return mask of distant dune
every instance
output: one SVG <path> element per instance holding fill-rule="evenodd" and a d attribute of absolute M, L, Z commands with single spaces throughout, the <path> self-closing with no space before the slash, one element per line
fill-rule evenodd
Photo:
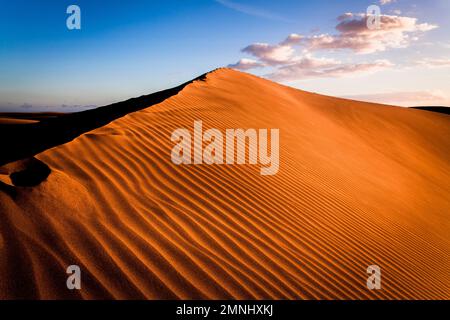
<path fill-rule="evenodd" d="M 6 124 L 13 125 L 19 125 L 26 124 L 37 123 L 41 120 L 46 119 L 55 118 L 63 114 L 59 113 L 0 113 L 0 125 Z M 6 127 L 5 128 L 10 131 L 11 127 Z"/>
<path fill-rule="evenodd" d="M 145 107 L 123 109 L 121 104 L 50 126 L 33 141 L 58 135 L 65 126 L 69 132 L 63 137 L 54 137 L 36 149 L 24 142 L 29 149 L 2 158 L 5 163 L 24 155 L 30 158 L 0 166 L 0 298 L 167 299 L 269 299 L 450 299 L 450 117 L 439 113 L 353 101 L 314 94 L 287 87 L 247 74 L 227 69 L 219 69 L 162 96 Z M 204 128 L 280 128 L 280 167 L 277 175 L 261 176 L 256 165 L 176 165 L 171 162 L 171 133 L 178 128 L 192 128 L 194 120 L 202 120 Z M 71 291 L 66 288 L 66 267 L 79 264 L 82 272 L 82 289 Z M 382 290 L 368 290 L 366 268 L 374 264 L 380 266 L 382 273 Z M 83 130 L 70 128 L 71 123 L 89 122 Z M 7 150 L 14 150 L 14 136 L 10 136 Z M 19 187 L 24 180 L 34 186 Z"/>
<path fill-rule="evenodd" d="M 14 125 L 29 124 L 38 122 L 38 120 L 34 120 L 24 119 L 9 117 L 0 117 L 0 125 L 6 125 L 4 124 Z"/>

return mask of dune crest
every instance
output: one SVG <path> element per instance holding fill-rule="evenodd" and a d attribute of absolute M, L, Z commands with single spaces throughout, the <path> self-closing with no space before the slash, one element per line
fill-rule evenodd
<path fill-rule="evenodd" d="M 229 299 L 450 299 L 450 154 L 450 117 L 442 114 L 327 97 L 287 87 L 247 74 L 227 69 L 220 69 L 206 75 L 203 81 L 194 81 L 160 103 L 124 116 L 68 142 L 37 154 L 36 158 L 51 169 L 48 178 L 35 187 L 12 187 L 14 192 L 0 191 L 0 298 L 165 299 Z M 191 127 L 195 120 L 202 120 L 204 128 L 280 128 L 280 166 L 277 175 L 261 176 L 255 165 L 176 165 L 171 162 L 171 134 L 176 128 Z M 66 268 L 70 265 L 80 265 L 82 274 L 82 290 L 68 290 Z M 382 290 L 368 290 L 366 268 L 374 264 L 380 266 L 382 273 Z"/>

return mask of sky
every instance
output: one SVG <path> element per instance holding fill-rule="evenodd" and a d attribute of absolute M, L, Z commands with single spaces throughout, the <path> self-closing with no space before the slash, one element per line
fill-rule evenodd
<path fill-rule="evenodd" d="M 0 111 L 74 111 L 100 106 L 172 87 L 218 67 L 228 66 L 304 90 L 330 95 L 404 106 L 433 105 L 450 105 L 450 1 L 446 0 L 316 0 L 312 1 L 290 0 L 166 0 L 128 1 L 70 0 L 12 1 L 0 0 Z M 66 12 L 69 5 L 77 5 L 81 11 L 80 29 L 68 29 L 66 21 L 72 15 Z M 371 23 L 369 28 L 366 13 L 370 5 L 377 5 L 380 11 L 378 24 Z"/>

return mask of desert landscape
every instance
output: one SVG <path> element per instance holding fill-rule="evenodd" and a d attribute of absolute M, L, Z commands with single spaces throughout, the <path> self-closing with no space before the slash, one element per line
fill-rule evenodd
<path fill-rule="evenodd" d="M 174 89 L 81 113 L 41 115 L 30 119 L 2 114 L 0 122 L 2 145 L 0 176 L 0 299 L 52 299 L 450 299 L 450 116 L 442 113 L 349 100 L 302 91 L 242 72 L 220 68 Z M 176 128 L 191 128 L 195 120 L 202 120 L 204 128 L 280 128 L 280 158 L 279 173 L 261 177 L 258 165 L 176 165 L 169 159 L 172 147 L 171 134 Z M 382 269 L 382 290 L 368 290 L 366 267 L 375 264 Z M 66 286 L 68 265 L 80 265 L 83 289 L 70 291 Z"/>

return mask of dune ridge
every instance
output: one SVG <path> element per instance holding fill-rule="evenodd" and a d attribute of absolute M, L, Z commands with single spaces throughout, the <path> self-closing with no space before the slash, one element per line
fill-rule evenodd
<path fill-rule="evenodd" d="M 13 194 L 0 190 L 0 298 L 85 299 L 450 299 L 450 156 L 450 117 L 441 114 L 334 98 L 290 88 L 247 74 L 227 69 L 219 69 L 206 75 L 202 81 L 194 81 L 160 103 L 124 116 L 78 137 L 72 141 L 41 152 L 35 156 L 52 170 L 44 182 L 34 187 L 13 187 Z M 170 160 L 172 130 L 183 127 L 191 129 L 195 120 L 202 120 L 205 128 L 280 128 L 280 170 L 275 176 L 261 176 L 257 165 L 199 165 L 175 166 Z M 80 265 L 82 272 L 82 291 L 66 289 L 66 267 L 73 264 Z M 366 286 L 366 267 L 374 263 L 382 268 L 382 289 L 370 291 Z"/>

